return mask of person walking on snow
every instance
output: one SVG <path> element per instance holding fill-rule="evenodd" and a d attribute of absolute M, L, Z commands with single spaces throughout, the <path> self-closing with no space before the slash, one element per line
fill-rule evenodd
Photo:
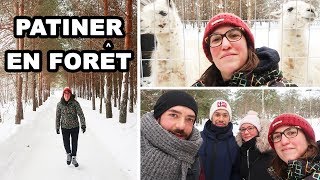
<path fill-rule="evenodd" d="M 78 101 L 75 100 L 75 95 L 74 95 L 69 87 L 65 87 L 63 91 L 63 93 L 62 97 L 60 101 L 57 105 L 56 114 L 56 130 L 57 134 L 60 134 L 60 125 L 61 127 L 64 146 L 67 154 L 67 164 L 70 165 L 71 163 L 76 167 L 80 166 L 79 165 L 76 159 L 77 149 L 78 144 L 79 126 L 78 116 L 79 116 L 81 125 L 82 132 L 84 133 L 86 130 L 86 124 L 84 115 L 82 110 Z M 72 150 L 70 147 L 70 137 L 71 135 L 71 140 Z"/>

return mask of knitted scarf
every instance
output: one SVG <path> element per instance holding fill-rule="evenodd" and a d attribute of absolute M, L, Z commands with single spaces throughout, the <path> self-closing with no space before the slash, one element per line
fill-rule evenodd
<path fill-rule="evenodd" d="M 279 177 L 275 172 L 274 168 L 272 167 L 270 167 L 267 169 L 269 174 L 276 180 L 286 180 L 284 179 L 293 180 L 298 180 L 302 179 L 311 180 L 315 179 L 316 180 L 320 179 L 320 161 L 319 156 L 314 160 L 301 160 L 303 159 L 289 161 L 287 169 L 288 176 L 287 178 Z"/>
<path fill-rule="evenodd" d="M 144 180 L 180 180 L 178 179 L 185 180 L 186 178 L 188 169 L 194 163 L 196 155 L 199 149 L 202 142 L 202 139 L 199 132 L 196 128 L 193 128 L 190 138 L 187 140 L 182 140 L 178 138 L 166 130 L 162 128 L 160 124 L 156 120 L 153 116 L 152 112 L 146 114 L 142 117 L 141 124 L 141 179 Z"/>

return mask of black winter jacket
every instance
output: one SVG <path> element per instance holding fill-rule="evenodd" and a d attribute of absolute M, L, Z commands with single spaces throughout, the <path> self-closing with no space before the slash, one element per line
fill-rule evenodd
<path fill-rule="evenodd" d="M 268 168 L 273 157 L 273 155 L 272 150 L 261 153 L 259 149 L 256 146 L 256 138 L 254 138 L 244 143 L 243 143 L 240 149 L 241 158 L 241 162 L 240 171 L 241 179 L 246 180 L 272 180 L 272 179 L 267 171 L 267 166 Z"/>
<path fill-rule="evenodd" d="M 270 122 L 266 120 L 260 120 L 261 129 L 259 135 L 246 142 L 242 141 L 240 130 L 236 137 L 237 144 L 240 146 L 240 153 L 241 159 L 240 174 L 242 180 L 270 180 L 272 179 L 267 170 L 268 167 L 270 167 L 271 162 L 275 155 L 275 154 L 267 140 Z"/>

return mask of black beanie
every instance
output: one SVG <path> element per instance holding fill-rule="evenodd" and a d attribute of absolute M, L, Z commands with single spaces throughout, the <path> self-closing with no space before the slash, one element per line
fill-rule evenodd
<path fill-rule="evenodd" d="M 172 90 L 165 93 L 159 98 L 154 106 L 154 117 L 157 119 L 166 111 L 172 107 L 177 106 L 184 106 L 189 108 L 194 111 L 195 115 L 197 116 L 198 111 L 198 107 L 196 102 L 192 96 L 183 91 L 176 90 Z"/>

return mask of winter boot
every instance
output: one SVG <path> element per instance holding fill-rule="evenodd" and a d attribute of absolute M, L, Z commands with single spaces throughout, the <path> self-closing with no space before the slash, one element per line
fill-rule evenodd
<path fill-rule="evenodd" d="M 71 161 L 74 166 L 76 167 L 80 166 L 79 165 L 76 159 L 76 156 L 72 156 L 72 161 Z"/>
<path fill-rule="evenodd" d="M 67 165 L 70 165 L 71 161 L 71 153 L 67 153 Z"/>

